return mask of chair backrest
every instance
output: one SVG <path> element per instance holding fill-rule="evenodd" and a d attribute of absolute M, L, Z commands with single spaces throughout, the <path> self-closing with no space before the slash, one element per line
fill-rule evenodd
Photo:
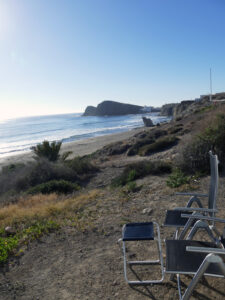
<path fill-rule="evenodd" d="M 218 190 L 219 178 L 218 165 L 219 163 L 217 155 L 213 155 L 211 151 L 210 150 L 209 156 L 210 154 L 210 173 L 211 173 L 209 189 L 208 206 L 209 209 L 216 209 L 216 203 Z M 214 216 L 214 213 L 210 213 L 211 216 Z"/>

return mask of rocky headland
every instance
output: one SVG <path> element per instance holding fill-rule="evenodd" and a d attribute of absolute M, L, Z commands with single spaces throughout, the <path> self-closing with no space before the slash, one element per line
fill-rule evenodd
<path fill-rule="evenodd" d="M 102 102 L 96 107 L 92 106 L 88 106 L 85 111 L 83 115 L 84 116 L 112 116 L 121 115 L 134 114 L 138 114 L 143 112 L 144 107 L 136 105 L 122 103 L 114 101 L 107 100 Z"/>

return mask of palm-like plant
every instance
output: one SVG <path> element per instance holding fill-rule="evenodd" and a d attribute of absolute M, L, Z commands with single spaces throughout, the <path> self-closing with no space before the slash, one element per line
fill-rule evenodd
<path fill-rule="evenodd" d="M 60 156 L 59 152 L 62 144 L 62 142 L 58 142 L 54 141 L 50 143 L 50 142 L 46 140 L 42 142 L 42 143 L 35 146 L 31 147 L 31 149 L 39 159 L 41 157 L 47 158 L 49 161 L 53 161 L 54 162 L 60 159 L 61 158 L 64 161 L 68 156 L 72 152 L 66 152 L 60 157 Z"/>

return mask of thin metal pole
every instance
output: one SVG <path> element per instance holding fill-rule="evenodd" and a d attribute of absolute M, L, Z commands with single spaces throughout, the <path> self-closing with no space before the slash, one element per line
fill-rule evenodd
<path fill-rule="evenodd" d="M 210 102 L 212 102 L 212 72 L 210 67 Z"/>

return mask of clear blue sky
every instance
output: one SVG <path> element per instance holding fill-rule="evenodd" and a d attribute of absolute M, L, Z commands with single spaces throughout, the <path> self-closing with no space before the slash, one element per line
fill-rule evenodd
<path fill-rule="evenodd" d="M 209 68 L 212 67 L 213 79 L 213 92 L 225 91 L 225 0 L 219 0 L 0 0 L 0 90 L 1 112 L 0 118 L 29 115 L 77 112 L 83 111 L 87 105 L 96 105 L 105 99 L 109 99 L 143 105 L 160 106 L 165 103 L 177 102 L 183 99 L 192 99 L 202 94 L 209 93 Z"/>

